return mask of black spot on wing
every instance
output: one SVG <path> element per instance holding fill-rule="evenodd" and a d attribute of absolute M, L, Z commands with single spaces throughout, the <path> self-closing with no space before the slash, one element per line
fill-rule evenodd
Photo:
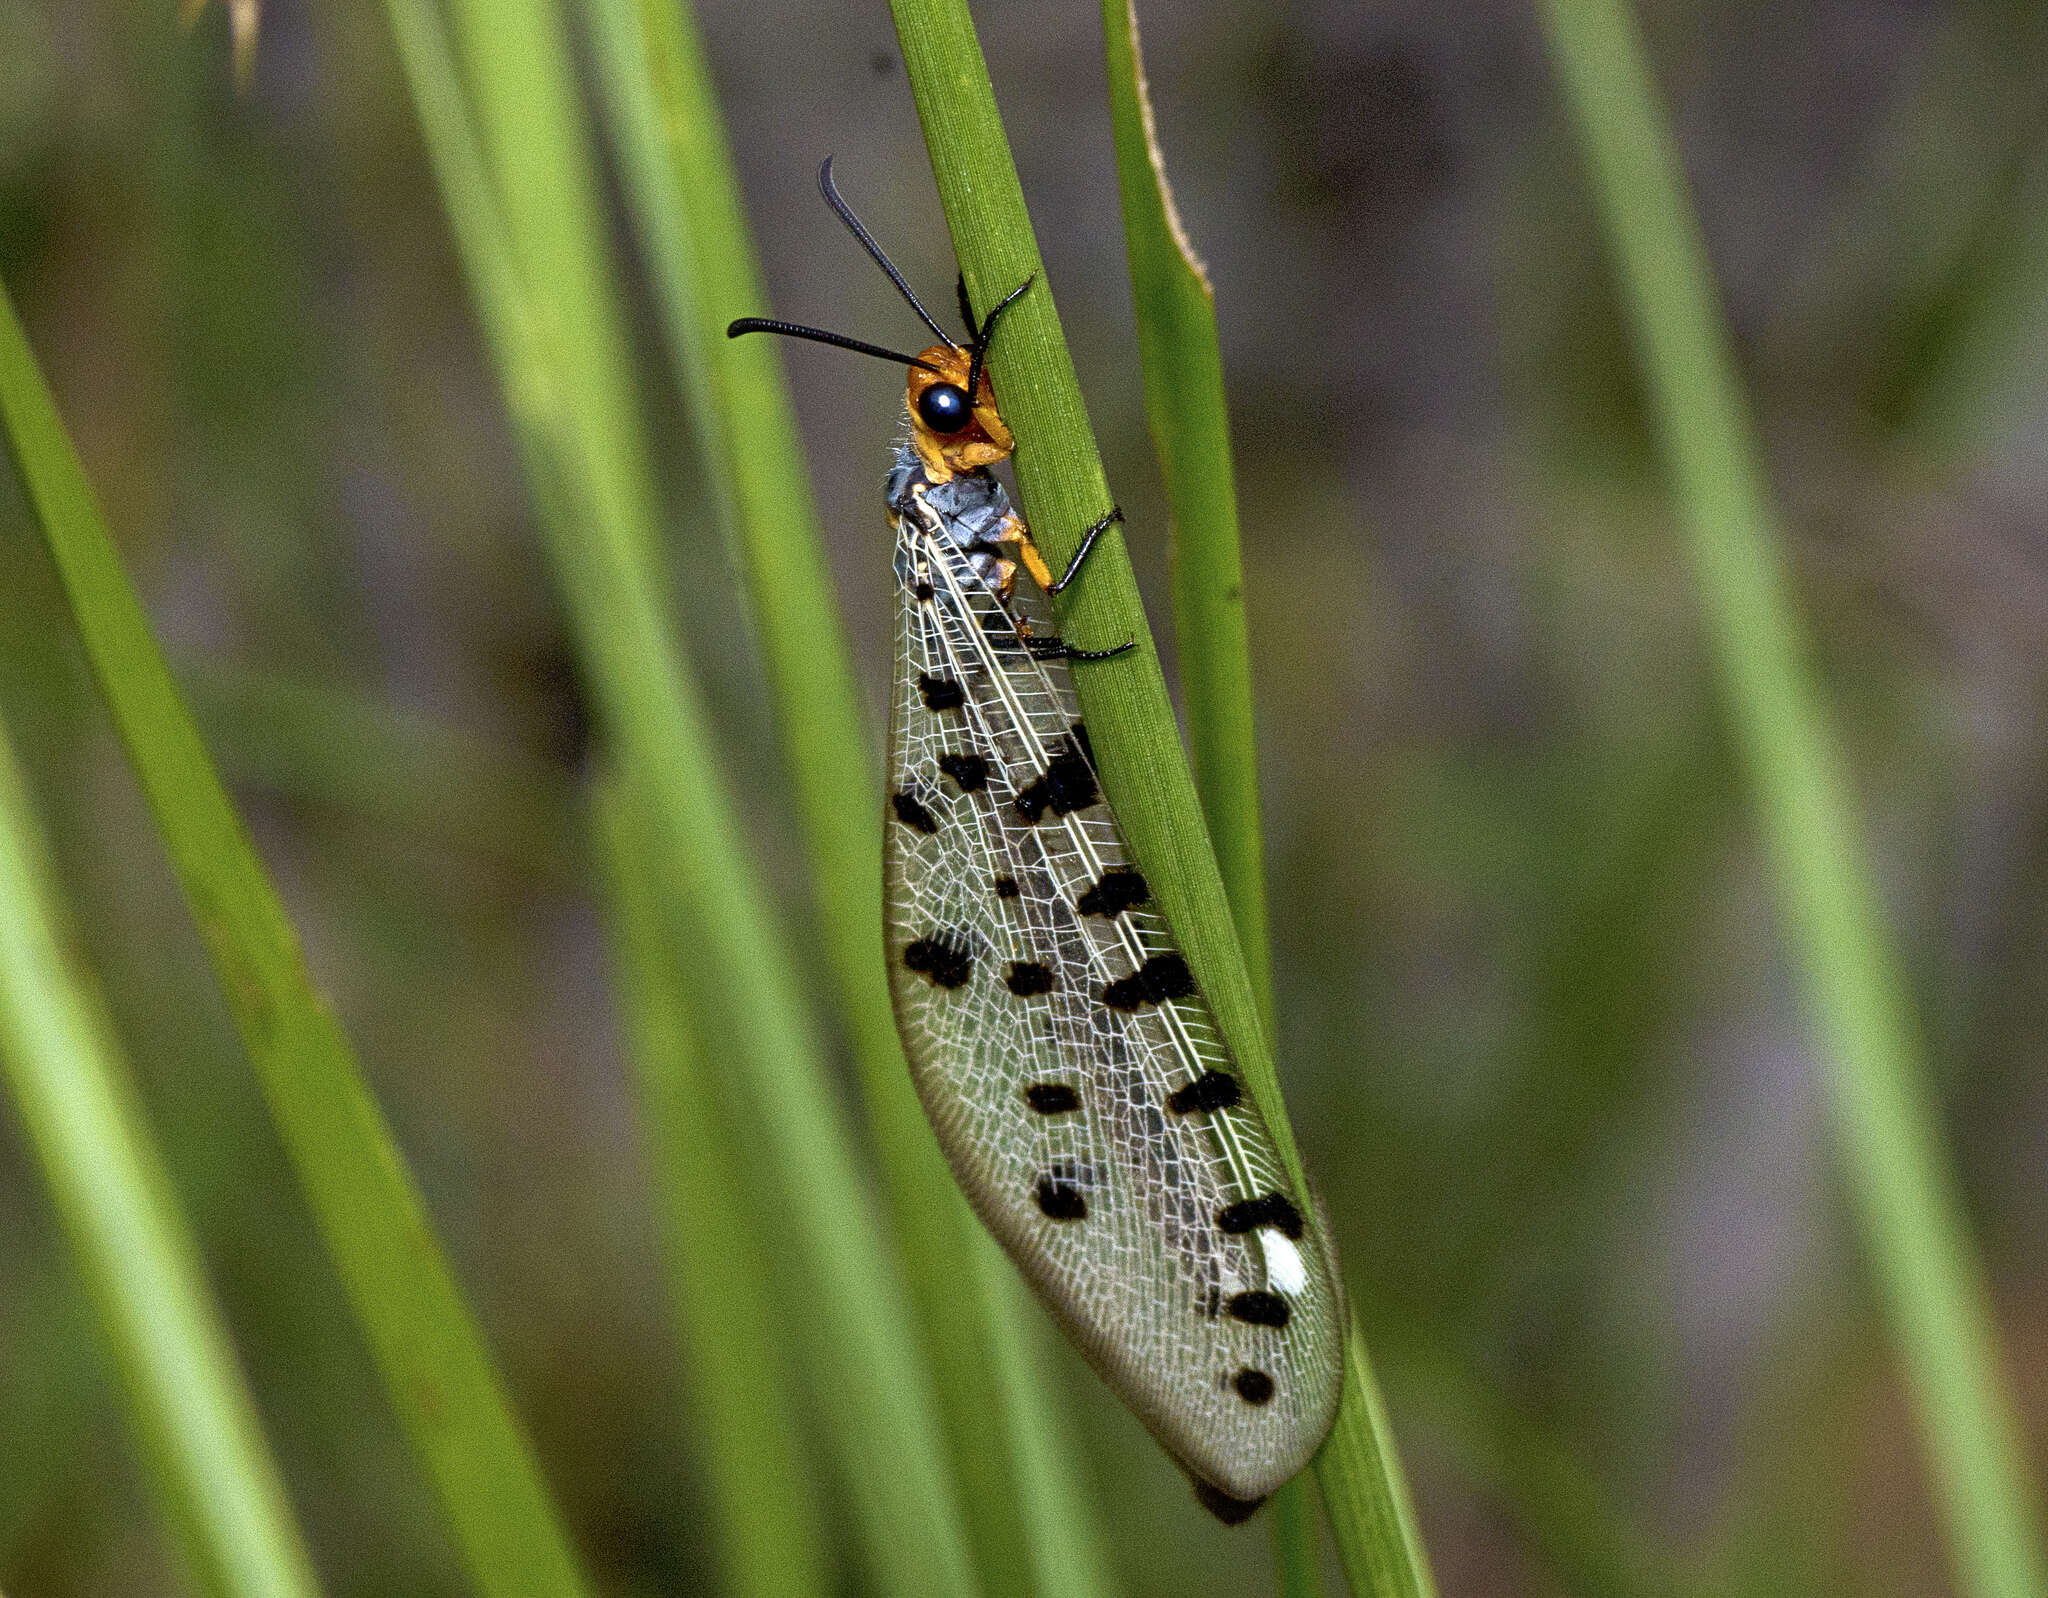
<path fill-rule="evenodd" d="M 1135 870 L 1121 867 L 1108 870 L 1076 900 L 1075 908 L 1079 914 L 1113 917 L 1128 909 L 1145 904 L 1150 898 L 1149 887 L 1143 875 Z"/>
<path fill-rule="evenodd" d="M 1049 807 L 1056 815 L 1065 815 L 1097 803 L 1099 792 L 1091 766 L 1070 738 L 1060 752 L 1052 756 L 1046 769 L 1016 795 L 1014 802 L 1017 810 L 1027 822 L 1036 823 Z"/>
<path fill-rule="evenodd" d="M 958 709 L 964 704 L 966 696 L 964 686 L 954 678 L 921 673 L 918 680 L 918 690 L 927 709 L 935 712 Z"/>
<path fill-rule="evenodd" d="M 1274 1395 L 1275 1384 L 1271 1376 L 1265 1372 L 1246 1366 L 1238 1371 L 1232 1381 L 1232 1385 L 1244 1401 L 1255 1406 L 1267 1404 Z"/>
<path fill-rule="evenodd" d="M 1005 875 L 996 878 L 993 886 L 998 897 L 1008 899 L 1018 897 L 1021 891 L 1015 877 Z"/>
<path fill-rule="evenodd" d="M 1184 958 L 1178 954 L 1169 952 L 1151 956 L 1138 973 L 1143 978 L 1148 996 L 1159 1002 L 1190 997 L 1197 991 L 1194 978 Z"/>
<path fill-rule="evenodd" d="M 1285 1195 L 1275 1192 L 1258 1197 L 1239 1201 L 1223 1208 L 1216 1215 L 1216 1224 L 1225 1234 L 1240 1235 L 1258 1228 L 1274 1228 L 1290 1239 L 1298 1240 L 1302 1236 L 1303 1224 L 1298 1208 Z"/>
<path fill-rule="evenodd" d="M 1079 1095 L 1071 1085 L 1064 1083 L 1032 1083 L 1025 1090 L 1025 1097 L 1030 1109 L 1042 1115 L 1049 1115 L 1070 1112 L 1077 1109 L 1080 1103 Z"/>
<path fill-rule="evenodd" d="M 982 755 L 972 753 L 950 752 L 941 756 L 938 761 L 939 768 L 953 780 L 964 793 L 978 791 L 987 785 L 989 774 L 988 762 Z"/>
<path fill-rule="evenodd" d="M 1169 1096 L 1166 1106 L 1176 1113 L 1184 1115 L 1198 1111 L 1212 1111 L 1235 1107 L 1241 1100 L 1241 1086 L 1237 1078 L 1225 1072 L 1209 1071 L 1195 1081 L 1184 1086 Z"/>
<path fill-rule="evenodd" d="M 1151 956 L 1134 973 L 1107 984 L 1102 994 L 1102 1002 L 1114 1009 L 1134 1011 L 1148 1003 L 1156 1004 L 1193 995 L 1196 990 L 1191 971 L 1180 954 L 1168 952 Z"/>
<path fill-rule="evenodd" d="M 1238 1525 L 1248 1519 L 1263 1503 L 1264 1499 L 1245 1500 L 1232 1497 L 1213 1485 L 1198 1478 L 1192 1481 L 1195 1495 L 1202 1506 L 1225 1525 Z"/>
<path fill-rule="evenodd" d="M 1246 1324 L 1279 1328 L 1284 1327 L 1290 1318 L 1290 1308 L 1285 1298 L 1278 1294 L 1264 1290 L 1250 1290 L 1237 1293 L 1227 1301 L 1225 1308 L 1232 1317 Z"/>
<path fill-rule="evenodd" d="M 1047 1217 L 1056 1221 L 1082 1220 L 1087 1215 L 1087 1201 L 1079 1185 L 1068 1176 L 1054 1170 L 1041 1174 L 1037 1179 L 1034 1195 L 1039 1208 Z"/>
<path fill-rule="evenodd" d="M 912 590 L 915 598 L 920 602 L 929 602 L 934 596 L 935 591 L 931 583 L 920 579 L 914 586 Z"/>
<path fill-rule="evenodd" d="M 1049 993 L 1054 985 L 1054 977 L 1050 968 L 1042 963 L 1030 961 L 1016 961 L 1011 963 L 1005 977 L 1005 984 L 1013 994 L 1023 998 Z"/>
<path fill-rule="evenodd" d="M 906 968 L 925 976 L 937 986 L 952 989 L 962 986 L 972 973 L 973 957 L 963 941 L 953 934 L 940 933 L 915 940 L 905 947 L 902 957 Z"/>
<path fill-rule="evenodd" d="M 896 816 L 900 821 L 918 831 L 930 835 L 938 831 L 938 823 L 928 808 L 914 794 L 904 791 L 892 795 L 891 804 Z"/>
<path fill-rule="evenodd" d="M 1076 749 L 1087 761 L 1092 768 L 1097 764 L 1089 733 L 1083 722 L 1077 721 L 1071 725 L 1070 734 Z"/>

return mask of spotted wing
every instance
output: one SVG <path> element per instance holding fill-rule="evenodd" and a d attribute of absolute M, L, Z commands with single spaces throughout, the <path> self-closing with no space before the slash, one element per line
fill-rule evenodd
<path fill-rule="evenodd" d="M 974 1206 L 1106 1380 L 1193 1475 L 1235 1499 L 1257 1500 L 1301 1469 L 1334 1415 L 1341 1370 L 1339 1312 L 1315 1217 L 1297 1210 L 1266 1124 L 1239 1086 L 1235 1065 L 1100 792 L 1064 658 L 1038 658 L 1020 632 L 1021 593 L 1006 607 L 922 501 L 896 523 L 901 587 L 886 859 L 889 958 L 896 1013 L 918 1090 L 954 1171 Z"/>

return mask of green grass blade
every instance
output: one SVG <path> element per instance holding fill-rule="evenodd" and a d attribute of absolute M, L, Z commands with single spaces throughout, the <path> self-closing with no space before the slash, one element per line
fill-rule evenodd
<path fill-rule="evenodd" d="M 777 347 L 771 339 L 728 340 L 731 319 L 768 310 L 737 179 L 699 35 L 688 7 L 665 0 L 585 0 L 605 105 L 669 351 L 748 590 L 789 780 L 810 863 L 821 939 L 854 1055 L 908 1285 L 931 1355 L 934 1388 L 985 1588 L 991 1594 L 1032 1592 L 1035 1570 L 1083 1571 L 1094 1506 L 1077 1497 L 1060 1513 L 1033 1517 L 1029 1506 L 1072 1496 L 1051 1431 L 1032 1417 L 1051 1417 L 1034 1368 L 1011 1361 L 1016 1292 L 961 1294 L 985 1249 L 980 1227 L 952 1180 L 912 1089 L 888 999 L 883 957 L 879 826 L 848 826 L 848 817 L 880 816 L 880 776 L 836 606 L 820 601 L 830 570 Z M 878 562 L 889 548 L 878 495 L 873 535 Z M 1072 1582 L 1038 1591 L 1080 1592 Z"/>
<path fill-rule="evenodd" d="M 560 887 L 580 886 L 587 878 L 583 816 L 571 779 L 561 767 L 508 750 L 456 728 L 326 685 L 210 662 L 183 660 L 176 665 L 177 681 L 209 748 L 230 780 L 376 820 L 394 830 L 507 863 Z"/>
<path fill-rule="evenodd" d="M 763 309 L 766 297 L 700 39 L 687 7 L 660 0 L 585 0 L 603 89 L 673 368 L 687 397 L 713 491 L 739 555 L 760 637 L 796 807 L 809 855 L 825 945 L 889 1167 L 925 1175 L 918 1199 L 953 1190 L 912 1091 L 888 1003 L 881 939 L 882 898 L 879 848 L 871 834 L 847 824 L 849 817 L 880 812 L 880 780 L 837 606 L 817 602 L 831 572 L 808 479 L 796 449 L 797 420 L 772 341 L 727 339 L 727 322 Z M 885 541 L 878 505 L 875 539 L 879 559 Z"/>
<path fill-rule="evenodd" d="M 1178 665 L 1196 783 L 1246 963 L 1270 1036 L 1274 1023 L 1263 840 L 1235 478 L 1213 288 L 1182 227 L 1167 180 L 1145 81 L 1134 0 L 1103 0 L 1102 9 L 1117 167 L 1149 425 L 1159 460 L 1172 522 L 1172 585 Z"/>
<path fill-rule="evenodd" d="M 1234 469 L 1213 289 L 1183 227 L 1168 182 L 1145 79 L 1134 0 L 1103 0 L 1102 10 L 1114 143 L 1148 417 L 1171 514 L 1171 574 L 1179 673 L 1197 789 L 1267 1037 L 1277 1039 L 1249 655 Z M 1322 1587 L 1305 1484 L 1294 1481 L 1277 1492 L 1270 1519 L 1280 1589 L 1285 1598 L 1316 1598 Z"/>
<path fill-rule="evenodd" d="M 116 1358 L 153 1486 L 207 1591 L 228 1598 L 314 1598 L 320 1588 L 202 1267 L 93 987 L 72 954 L 55 880 L 13 752 L 0 727 L 0 1061 Z"/>
<path fill-rule="evenodd" d="M 1609 233 L 1640 363 L 1705 611 L 1710 645 L 1758 807 L 1788 941 L 1802 969 L 1823 1055 L 1836 1144 L 1908 1381 L 1961 1589 L 1980 1598 L 2016 1598 L 2048 1591 L 2048 1575 L 2020 1433 L 2001 1375 L 1986 1285 L 1967 1233 L 1862 835 L 1855 797 L 1789 592 L 1776 521 L 1699 231 L 1632 14 L 1617 0 L 1544 0 L 1549 41 Z"/>
<path fill-rule="evenodd" d="M 1005 1448 L 1014 1456 L 1013 1479 L 1005 1485 L 1016 1501 L 1003 1507 L 1019 1524 L 1029 1568 L 1009 1575 L 1009 1588 L 1060 1598 L 1107 1598 L 1118 1590 L 1096 1506 L 1075 1463 L 1078 1447 L 1053 1400 L 1043 1370 L 1041 1343 L 1047 1324 L 1018 1273 L 992 1237 L 978 1228 L 970 1236 L 969 1252 L 982 1313 L 993 1343 L 988 1363 L 998 1386 L 988 1394 L 987 1413 L 1002 1418 Z"/>
<path fill-rule="evenodd" d="M 1318 1552 L 1313 1497 L 1299 1478 L 1286 1484 L 1273 1495 L 1269 1506 L 1274 1554 L 1276 1586 L 1282 1598 L 1319 1598 L 1324 1590 Z"/>
<path fill-rule="evenodd" d="M 179 698 L 8 300 L 0 293 L 0 414 L 98 681 L 135 768 L 282 1138 L 404 1429 L 442 1501 L 454 1537 L 480 1590 L 491 1595 L 580 1594 L 582 1582 L 538 1469 L 346 1037 L 309 979 L 297 938 Z"/>
<path fill-rule="evenodd" d="M 611 451 L 618 412 L 576 403 L 581 369 L 564 369 L 553 351 L 560 326 L 536 308 L 554 289 L 529 291 L 483 150 L 470 129 L 463 88 L 432 12 L 421 0 L 387 0 L 387 9 L 457 243 L 524 457 L 552 564 L 597 710 L 623 776 L 645 799 L 657 853 L 650 863 L 670 937 L 691 954 L 677 969 L 705 1035 L 719 1037 L 724 1064 L 745 1104 L 750 1151 L 783 1203 L 790 1297 L 798 1303 L 812 1399 L 850 1501 L 876 1588 L 886 1593 L 973 1592 L 975 1585 L 913 1328 L 902 1305 L 894 1263 L 872 1218 L 802 998 L 802 986 L 748 855 L 738 811 L 719 771 L 702 705 L 673 636 L 630 484 L 630 454 Z M 507 52 L 534 70 L 565 71 L 567 64 L 543 51 Z M 515 81 L 495 83 L 488 92 L 518 98 Z"/>
<path fill-rule="evenodd" d="M 1667 1549 L 1631 1522 L 1607 1486 L 1558 1436 L 1517 1413 L 1431 1341 L 1402 1358 L 1399 1385 L 1432 1420 L 1432 1433 L 1468 1481 L 1497 1499 L 1532 1549 L 1540 1553 L 1554 1589 L 1580 1598 L 1698 1598 L 1726 1588 L 1693 1574 Z"/>
<path fill-rule="evenodd" d="M 547 350 L 556 400 L 587 438 L 580 469 L 600 476 L 616 536 L 662 594 L 658 500 L 610 254 L 593 149 L 575 82 L 568 33 L 559 0 L 448 0 L 471 127 L 490 178 L 512 269 L 523 284 L 547 286 L 526 299 L 526 310 Z"/>
<path fill-rule="evenodd" d="M 593 825 L 611 929 L 611 946 L 670 1259 L 669 1276 L 715 1514 L 714 1536 L 730 1592 L 742 1598 L 806 1598 L 829 1590 L 820 1514 L 791 1397 L 783 1327 L 767 1290 L 774 1275 L 758 1218 L 744 1202 L 749 1187 L 734 1155 L 741 1144 L 717 1109 L 724 1101 L 710 1063 L 716 1052 L 688 1009 L 654 895 L 641 864 L 652 852 L 645 821 L 616 783 L 606 782 L 595 792 Z"/>
<path fill-rule="evenodd" d="M 1350 1588 L 1355 1595 L 1399 1595 L 1403 1598 L 1435 1598 L 1436 1588 L 1398 1457 L 1391 1425 L 1354 1313 L 1347 1328 L 1343 1395 L 1332 1433 L 1314 1464 L 1336 1548 Z"/>
<path fill-rule="evenodd" d="M 965 0 L 892 0 L 898 35 L 952 237 L 975 304 L 985 307 L 1029 277 L 1035 286 L 1007 313 L 993 367 L 1004 413 L 1019 441 L 1015 469 L 1033 533 L 1056 570 L 1112 502 Z M 1100 544 L 1087 572 L 1058 606 L 1062 634 L 1087 647 L 1135 639 L 1131 654 L 1078 675 L 1077 684 L 1104 778 L 1135 856 L 1145 869 L 1271 1129 L 1298 1193 L 1308 1193 L 1297 1147 L 1284 1112 L 1269 1043 L 1121 538 Z M 1433 1590 L 1355 1326 L 1346 1338 L 1345 1401 L 1317 1468 L 1342 1558 L 1358 1591 L 1425 1593 Z"/>

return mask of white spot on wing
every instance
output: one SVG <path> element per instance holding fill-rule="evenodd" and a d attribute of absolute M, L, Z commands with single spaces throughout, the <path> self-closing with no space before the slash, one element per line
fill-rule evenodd
<path fill-rule="evenodd" d="M 1258 1234 L 1263 1247 L 1269 1284 L 1273 1290 L 1289 1296 L 1299 1294 L 1306 1284 L 1307 1276 L 1305 1264 L 1298 1250 L 1292 1242 L 1276 1229 L 1264 1228 Z"/>

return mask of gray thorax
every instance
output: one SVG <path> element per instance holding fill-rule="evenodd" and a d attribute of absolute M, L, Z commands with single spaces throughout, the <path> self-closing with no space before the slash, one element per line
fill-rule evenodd
<path fill-rule="evenodd" d="M 913 444 L 903 443 L 886 481 L 885 494 L 891 510 L 930 530 L 963 553 L 979 578 L 993 588 L 1000 580 L 998 543 L 1013 509 L 1003 485 L 984 468 L 958 473 L 945 483 L 933 485 Z M 917 502 L 921 496 L 926 514 L 920 514 Z"/>

